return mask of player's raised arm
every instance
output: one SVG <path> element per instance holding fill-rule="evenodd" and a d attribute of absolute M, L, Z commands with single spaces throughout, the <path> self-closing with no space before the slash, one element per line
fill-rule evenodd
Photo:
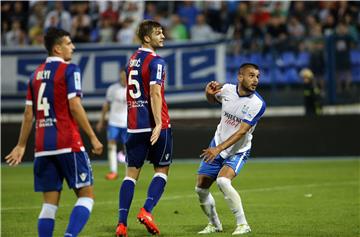
<path fill-rule="evenodd" d="M 222 87 L 223 86 L 219 83 L 215 81 L 212 81 L 208 83 L 205 89 L 205 91 L 206 97 L 208 102 L 212 104 L 219 103 L 221 103 L 221 101 L 220 101 L 216 98 L 216 94 L 220 92 Z"/>
<path fill-rule="evenodd" d="M 75 97 L 70 99 L 69 101 L 69 105 L 72 116 L 74 117 L 77 122 L 77 123 L 86 134 L 89 138 L 91 142 L 93 148 L 92 151 L 94 154 L 98 155 L 102 154 L 103 146 L 98 139 L 95 134 L 90 124 L 86 115 L 86 113 L 81 103 L 81 101 L 80 97 Z"/>
<path fill-rule="evenodd" d="M 33 114 L 32 105 L 26 105 L 22 123 L 19 137 L 18 142 L 17 144 L 9 154 L 5 157 L 6 163 L 7 163 L 11 166 L 15 166 L 21 163 L 26 147 L 27 141 L 30 134 L 32 128 L 33 118 Z"/>

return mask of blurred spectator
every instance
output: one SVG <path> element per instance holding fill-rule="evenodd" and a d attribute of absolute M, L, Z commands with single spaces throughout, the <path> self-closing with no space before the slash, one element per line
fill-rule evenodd
<path fill-rule="evenodd" d="M 154 19 L 155 15 L 156 17 L 157 12 L 155 3 L 151 2 L 147 2 L 145 6 L 144 19 Z"/>
<path fill-rule="evenodd" d="M 135 32 L 131 25 L 132 25 L 133 20 L 130 18 L 128 18 L 123 21 L 121 29 L 118 32 L 116 36 L 117 41 L 121 43 L 119 44 L 134 44 Z"/>
<path fill-rule="evenodd" d="M 145 7 L 145 5 L 143 1 L 136 1 L 132 2 L 128 1 L 125 1 L 122 7 L 122 12 L 118 20 L 121 22 L 125 21 L 127 19 L 131 19 L 131 22 L 130 27 L 134 30 L 136 30 L 140 22 L 142 21 Z"/>
<path fill-rule="evenodd" d="M 195 41 L 203 41 L 215 39 L 215 34 L 210 26 L 206 23 L 206 19 L 204 14 L 199 14 L 197 17 L 197 19 L 196 24 L 191 27 L 190 31 L 191 39 Z"/>
<path fill-rule="evenodd" d="M 44 39 L 44 27 L 43 29 L 44 21 L 43 23 L 42 19 L 38 19 L 38 20 L 35 25 L 30 28 L 29 31 L 29 40 L 32 45 L 43 45 Z"/>
<path fill-rule="evenodd" d="M 91 20 L 90 16 L 86 13 L 88 9 L 88 3 L 79 2 L 75 4 L 75 14 L 72 20 L 72 24 L 71 35 L 74 42 L 89 42 L 90 40 L 91 24 Z"/>
<path fill-rule="evenodd" d="M 188 35 L 187 30 L 184 24 L 182 23 L 180 18 L 179 15 L 175 14 L 174 13 L 171 17 L 171 26 L 169 31 L 170 35 L 170 38 L 175 41 L 183 41 L 187 39 L 188 39 Z"/>
<path fill-rule="evenodd" d="M 267 32 L 271 37 L 272 43 L 276 49 L 276 50 L 280 51 L 284 51 L 286 48 L 287 47 L 286 44 L 284 44 L 287 39 L 287 31 L 284 18 L 280 16 L 273 16 L 270 21 L 270 23 L 268 27 L 267 28 Z"/>
<path fill-rule="evenodd" d="M 54 27 L 61 28 L 69 32 L 71 31 L 71 25 L 72 19 L 70 13 L 66 10 L 64 9 L 63 4 L 61 1 L 55 1 L 55 9 L 49 12 L 46 17 L 44 25 L 45 31 L 50 27 Z"/>
<path fill-rule="evenodd" d="M 314 76 L 313 72 L 309 69 L 305 68 L 300 71 L 300 76 L 303 80 L 304 92 L 304 98 L 305 114 L 308 116 L 320 115 L 322 111 L 321 93 L 320 90 L 316 84 L 314 80 Z"/>
<path fill-rule="evenodd" d="M 114 34 L 114 32 L 112 24 L 112 19 L 107 17 L 102 17 L 100 20 L 99 38 L 99 42 L 104 43 L 108 43 L 113 42 Z"/>
<path fill-rule="evenodd" d="M 23 30 L 26 29 L 28 17 L 28 10 L 26 9 L 28 6 L 28 2 L 24 1 L 15 1 L 14 4 L 14 10 L 12 14 L 11 15 L 11 22 L 18 21 L 20 22 L 20 25 Z M 25 6 L 26 4 L 26 8 Z"/>
<path fill-rule="evenodd" d="M 10 46 L 23 46 L 27 44 L 27 37 L 25 32 L 21 29 L 21 25 L 20 21 L 16 20 L 14 22 L 13 20 L 12 26 L 10 31 L 6 33 L 5 38 L 5 45 Z"/>
<path fill-rule="evenodd" d="M 114 5 L 112 1 L 107 1 L 106 4 L 106 9 L 103 11 L 101 11 L 101 19 L 107 19 L 110 25 L 114 26 L 117 23 L 119 16 L 118 12 L 115 9 Z"/>
<path fill-rule="evenodd" d="M 43 29 L 46 12 L 46 9 L 45 2 L 39 1 L 37 2 L 35 2 L 31 7 L 31 9 L 29 17 L 27 23 L 27 28 L 30 29 L 39 24 L 39 22 L 41 22 L 43 23 L 42 27 Z"/>
<path fill-rule="evenodd" d="M 337 34 L 336 43 L 336 49 L 335 54 L 336 64 L 336 68 L 337 88 L 338 92 L 342 92 L 344 89 L 349 92 L 351 83 L 351 70 L 350 56 L 351 42 L 351 38 L 349 32 L 348 25 L 344 22 L 340 22 L 336 28 L 336 36 Z"/>
<path fill-rule="evenodd" d="M 186 29 L 189 33 L 190 32 L 190 28 L 196 23 L 196 18 L 199 13 L 199 11 L 192 1 L 183 1 L 179 7 L 176 13 L 180 18 L 182 22 L 186 27 Z"/>
<path fill-rule="evenodd" d="M 315 22 L 312 28 L 312 30 L 308 33 L 310 33 L 309 37 L 306 42 L 308 48 L 310 53 L 310 62 L 309 64 L 310 68 L 315 75 L 315 78 L 320 81 L 322 88 L 324 87 L 324 78 L 325 68 L 324 51 L 325 45 L 323 36 L 322 32 L 322 28 L 320 24 Z"/>

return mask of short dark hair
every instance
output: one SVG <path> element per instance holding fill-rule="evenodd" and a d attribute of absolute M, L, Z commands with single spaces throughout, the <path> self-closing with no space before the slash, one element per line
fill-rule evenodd
<path fill-rule="evenodd" d="M 244 69 L 248 67 L 252 67 L 257 70 L 259 70 L 259 66 L 257 64 L 251 63 L 243 63 L 240 67 L 238 72 L 239 74 L 243 72 Z"/>
<path fill-rule="evenodd" d="M 44 39 L 45 48 L 47 49 L 49 55 L 51 55 L 54 45 L 60 43 L 62 39 L 65 36 L 69 36 L 70 38 L 70 33 L 62 29 L 53 27 L 50 27 L 46 32 Z"/>
<path fill-rule="evenodd" d="M 146 37 L 144 36 L 150 36 L 154 28 L 162 28 L 162 26 L 159 22 L 151 20 L 145 20 L 139 25 L 137 33 L 138 38 L 142 41 L 140 42 L 144 43 L 145 42 L 144 38 Z"/>

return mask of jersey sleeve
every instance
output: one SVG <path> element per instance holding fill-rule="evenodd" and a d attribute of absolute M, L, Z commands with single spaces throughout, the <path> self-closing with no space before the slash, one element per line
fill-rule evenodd
<path fill-rule="evenodd" d="M 66 74 L 67 90 L 68 99 L 70 99 L 76 96 L 82 97 L 81 78 L 80 68 L 77 65 L 73 64 L 69 64 L 66 70 Z"/>
<path fill-rule="evenodd" d="M 33 97 L 31 84 L 31 80 L 28 81 L 27 90 L 26 101 L 26 105 L 33 105 Z M 33 73 L 31 76 L 32 79 L 33 75 Z"/>
<path fill-rule="evenodd" d="M 255 125 L 262 116 L 264 114 L 266 106 L 264 101 L 261 101 L 261 102 L 251 105 L 250 106 L 248 111 L 243 121 L 251 125 L 251 126 Z"/>
<path fill-rule="evenodd" d="M 215 99 L 220 103 L 222 103 L 222 99 L 223 99 L 225 94 L 226 94 L 227 89 L 228 91 L 228 84 L 224 84 L 221 89 L 220 92 L 216 93 L 215 95 Z"/>
<path fill-rule="evenodd" d="M 162 85 L 165 77 L 164 78 L 165 72 L 165 66 L 166 66 L 165 62 L 162 58 L 158 57 L 156 57 L 151 61 L 150 66 L 150 85 L 155 84 L 157 84 Z"/>
<path fill-rule="evenodd" d="M 109 86 L 106 92 L 106 101 L 110 103 L 114 100 L 114 92 L 112 84 L 111 86 Z"/>

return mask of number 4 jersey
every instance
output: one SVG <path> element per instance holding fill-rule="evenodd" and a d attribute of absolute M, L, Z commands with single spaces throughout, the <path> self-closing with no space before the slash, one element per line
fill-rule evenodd
<path fill-rule="evenodd" d="M 58 57 L 48 57 L 45 63 L 39 65 L 35 71 L 31 76 L 28 85 L 26 104 L 32 105 L 36 120 L 35 141 L 35 157 L 45 156 L 73 152 L 84 151 L 83 143 L 76 123 L 70 112 L 68 100 L 77 96 L 82 96 L 81 86 L 80 69 L 74 64 L 65 63 L 64 60 Z"/>
<path fill-rule="evenodd" d="M 131 57 L 127 66 L 127 92 L 128 114 L 128 133 L 150 132 L 155 126 L 154 118 L 151 110 L 150 91 L 150 85 L 157 84 L 161 86 L 162 109 L 161 113 L 162 125 L 162 129 L 170 128 L 170 122 L 167 105 L 164 96 L 165 67 L 165 61 L 151 50 L 146 48 L 139 48 Z"/>

